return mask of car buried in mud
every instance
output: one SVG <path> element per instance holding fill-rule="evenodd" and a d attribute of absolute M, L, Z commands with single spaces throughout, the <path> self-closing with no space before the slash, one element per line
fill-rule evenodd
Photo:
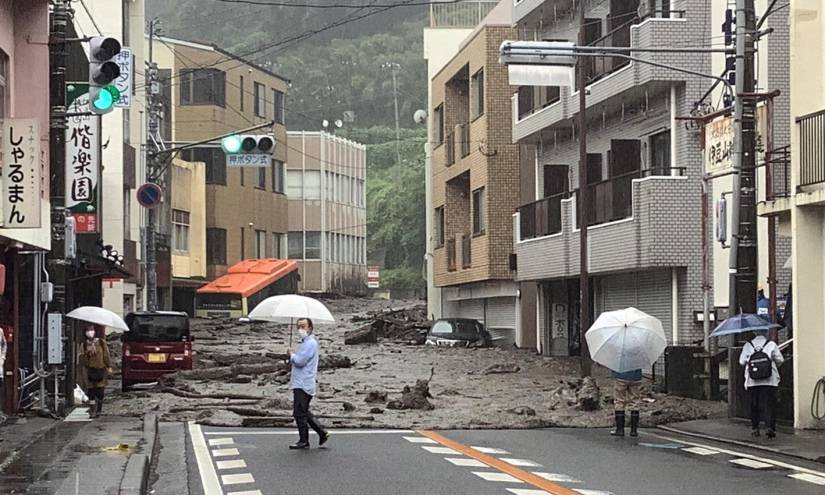
<path fill-rule="evenodd" d="M 447 318 L 435 321 L 427 336 L 425 343 L 427 345 L 453 347 L 491 347 L 493 339 L 490 334 L 480 322 L 474 319 L 458 318 Z"/>

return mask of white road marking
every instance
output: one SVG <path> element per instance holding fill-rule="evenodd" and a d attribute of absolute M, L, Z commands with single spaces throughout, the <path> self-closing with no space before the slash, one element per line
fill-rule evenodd
<path fill-rule="evenodd" d="M 573 490 L 583 495 L 613 495 L 613 493 L 612 492 L 596 490 L 576 489 Z"/>
<path fill-rule="evenodd" d="M 228 449 L 217 449 L 212 451 L 212 457 L 220 457 L 239 456 L 239 451 L 235 448 L 230 448 Z"/>
<path fill-rule="evenodd" d="M 509 488 L 506 490 L 516 495 L 552 495 L 544 490 L 530 489 L 513 489 Z"/>
<path fill-rule="evenodd" d="M 564 474 L 551 473 L 541 472 L 531 472 L 535 475 L 549 481 L 567 483 L 581 483 L 581 481 Z"/>
<path fill-rule="evenodd" d="M 510 475 L 505 473 L 495 472 L 472 472 L 476 475 L 487 481 L 505 482 L 516 483 L 523 483 L 523 481 Z"/>
<path fill-rule="evenodd" d="M 262 492 L 259 490 L 250 490 L 252 491 L 232 492 L 230 492 L 226 495 L 262 495 Z"/>
<path fill-rule="evenodd" d="M 203 432 L 208 436 L 215 436 L 220 435 L 224 436 L 259 435 L 263 436 L 296 435 L 296 430 L 268 431 L 254 431 L 213 431 Z M 416 431 L 412 430 L 331 430 L 330 432 L 336 435 L 363 435 L 386 434 L 410 434 Z M 311 434 L 316 435 L 312 431 Z"/>
<path fill-rule="evenodd" d="M 699 455 L 704 456 L 719 454 L 719 451 L 715 450 L 708 449 L 700 447 L 690 447 L 681 449 L 684 451 Z"/>
<path fill-rule="evenodd" d="M 203 488 L 205 495 L 223 495 L 218 479 L 217 474 L 212 464 L 207 445 L 200 426 L 193 422 L 189 422 L 189 429 L 197 462 Z"/>
<path fill-rule="evenodd" d="M 438 443 L 434 440 L 426 437 L 418 437 L 404 436 L 403 438 L 408 441 L 412 443 L 430 444 L 434 444 Z"/>
<path fill-rule="evenodd" d="M 715 447 L 688 441 L 674 439 L 670 437 L 659 435 L 652 433 L 644 433 L 655 437 L 670 441 L 698 447 L 702 447 L 733 456 L 769 463 L 777 467 L 780 467 L 825 478 L 825 472 L 822 472 L 806 468 L 783 462 L 760 457 L 757 456 Z"/>
<path fill-rule="evenodd" d="M 424 449 L 431 453 L 437 454 L 456 455 L 461 455 L 461 453 L 450 448 L 444 447 L 421 446 Z"/>
<path fill-rule="evenodd" d="M 526 459 L 504 458 L 499 459 L 510 464 L 514 466 L 523 467 L 538 467 L 542 465 Z"/>
<path fill-rule="evenodd" d="M 217 469 L 220 470 L 233 469 L 246 468 L 247 466 L 244 460 L 229 460 L 225 461 L 216 461 Z"/>
<path fill-rule="evenodd" d="M 234 443 L 234 442 L 232 438 L 218 438 L 216 439 L 210 439 L 208 442 L 210 446 L 215 446 L 230 445 Z"/>
<path fill-rule="evenodd" d="M 482 447 L 476 446 L 472 446 L 471 448 L 479 452 L 487 454 L 509 454 L 509 452 L 505 450 L 496 448 Z"/>
<path fill-rule="evenodd" d="M 252 475 L 248 473 L 242 473 L 240 474 L 236 474 L 222 475 L 221 478 L 222 483 L 225 485 L 241 484 L 254 483 L 254 479 Z"/>
<path fill-rule="evenodd" d="M 66 422 L 90 422 L 91 420 L 89 413 L 89 408 L 79 407 L 73 410 L 63 421 Z"/>
<path fill-rule="evenodd" d="M 487 467 L 487 465 L 482 462 L 475 459 L 465 458 L 446 458 L 447 461 L 453 464 L 458 466 L 469 467 Z"/>
<path fill-rule="evenodd" d="M 823 486 L 825 486 L 825 477 L 817 476 L 805 473 L 796 473 L 788 476 L 791 478 L 812 483 Z"/>
<path fill-rule="evenodd" d="M 747 458 L 742 458 L 738 459 L 734 459 L 729 461 L 731 463 L 754 469 L 763 469 L 767 468 L 774 467 L 773 464 L 768 463 L 755 460 Z"/>

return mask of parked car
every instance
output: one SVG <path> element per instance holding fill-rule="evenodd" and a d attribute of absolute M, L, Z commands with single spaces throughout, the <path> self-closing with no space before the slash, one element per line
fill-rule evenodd
<path fill-rule="evenodd" d="M 455 347 L 488 347 L 492 345 L 492 338 L 490 334 L 479 321 L 473 319 L 459 318 L 448 318 L 437 320 L 427 335 L 426 344 L 431 345 Z"/>
<path fill-rule="evenodd" d="M 157 381 L 161 376 L 180 370 L 192 370 L 192 345 L 193 339 L 190 334 L 189 316 L 185 313 L 160 311 L 131 313 L 126 316 L 125 320 L 130 329 L 122 335 L 122 390 L 127 391 L 136 383 Z"/>

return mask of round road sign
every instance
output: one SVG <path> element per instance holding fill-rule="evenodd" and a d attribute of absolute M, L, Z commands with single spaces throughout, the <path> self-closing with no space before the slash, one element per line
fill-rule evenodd
<path fill-rule="evenodd" d="M 137 201 L 143 206 L 147 208 L 152 208 L 156 207 L 161 203 L 163 195 L 162 190 L 159 185 L 152 183 L 145 183 L 137 190 Z"/>

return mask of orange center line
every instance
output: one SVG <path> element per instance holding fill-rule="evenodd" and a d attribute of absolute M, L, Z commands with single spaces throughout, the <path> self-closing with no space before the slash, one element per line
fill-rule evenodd
<path fill-rule="evenodd" d="M 477 460 L 495 469 L 512 476 L 526 483 L 538 488 L 546 491 L 553 495 L 580 495 L 579 493 L 545 479 L 500 460 L 492 456 L 477 451 L 458 442 L 449 439 L 435 432 L 420 430 L 419 434 L 431 439 L 444 446 L 450 448 L 467 456 Z"/>

